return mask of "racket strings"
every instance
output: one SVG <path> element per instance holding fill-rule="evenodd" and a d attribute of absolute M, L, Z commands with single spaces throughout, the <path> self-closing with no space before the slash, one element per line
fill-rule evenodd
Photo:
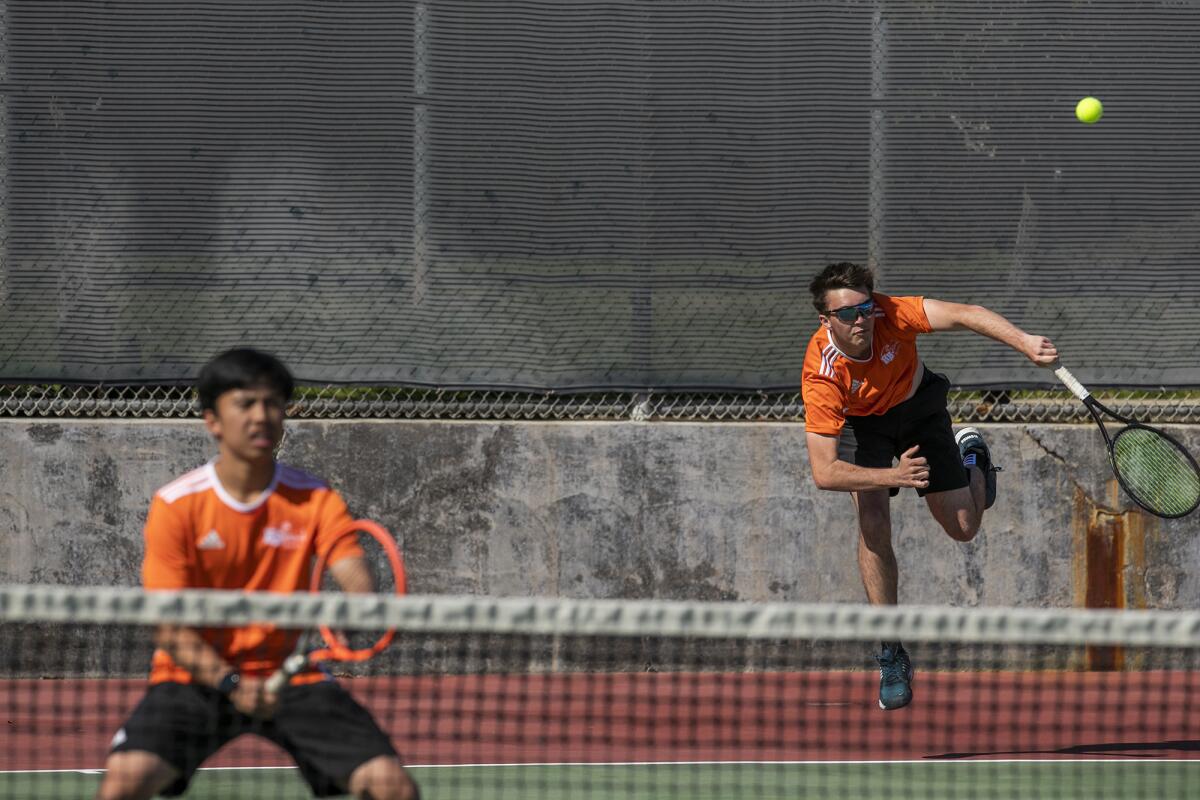
<path fill-rule="evenodd" d="M 348 527 L 341 540 L 351 539 L 356 549 L 354 558 L 359 559 L 366 570 L 371 591 L 376 594 L 404 594 L 406 589 L 403 569 L 394 539 L 389 532 L 373 523 L 359 521 Z M 357 658 L 345 653 L 338 654 L 337 658 L 351 661 L 368 657 L 377 644 L 389 633 L 386 629 L 340 628 L 334 625 L 327 632 L 341 648 L 358 654 Z M 321 591 L 334 592 L 346 591 L 338 580 L 334 563 L 319 564 L 321 568 L 316 577 Z"/>
<path fill-rule="evenodd" d="M 1149 428 L 1131 427 L 1119 432 L 1112 445 L 1114 467 L 1126 489 L 1138 503 L 1155 512 L 1167 516 L 1181 516 L 1193 510 L 1200 501 L 1200 477 L 1195 463 L 1182 447 L 1163 434 Z"/>

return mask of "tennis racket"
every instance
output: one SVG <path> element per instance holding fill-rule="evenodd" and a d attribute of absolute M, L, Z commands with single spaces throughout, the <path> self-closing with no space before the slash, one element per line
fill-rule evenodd
<path fill-rule="evenodd" d="M 1116 478 L 1128 496 L 1141 508 L 1162 518 L 1178 518 L 1190 513 L 1200 505 L 1200 468 L 1191 454 L 1176 440 L 1162 430 L 1127 419 L 1101 404 L 1065 367 L 1058 365 L 1054 372 L 1068 389 L 1083 402 L 1098 425 L 1106 441 L 1111 465 Z M 1110 438 L 1102 414 L 1125 425 Z"/>
<path fill-rule="evenodd" d="M 373 592 L 403 595 L 406 591 L 406 578 L 403 562 L 393 537 L 385 528 L 366 519 L 349 522 L 340 529 L 317 559 L 310 582 L 310 592 L 332 591 L 339 588 L 330 571 L 329 556 L 341 546 L 346 538 L 356 539 L 370 573 Z M 320 625 L 316 631 L 306 631 L 299 637 L 295 650 L 264 685 L 268 692 L 277 693 L 287 685 L 291 678 L 312 666 L 323 661 L 356 662 L 365 661 L 385 650 L 394 638 L 395 630 L 374 631 L 340 630 Z"/>

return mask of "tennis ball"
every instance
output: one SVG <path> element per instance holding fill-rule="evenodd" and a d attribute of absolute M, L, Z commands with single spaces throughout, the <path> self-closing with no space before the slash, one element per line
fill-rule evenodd
<path fill-rule="evenodd" d="M 1103 113 L 1103 106 L 1100 100 L 1094 97 L 1088 97 L 1081 99 L 1078 103 L 1075 110 L 1077 118 L 1082 122 L 1086 124 L 1091 124 L 1099 121 Z"/>

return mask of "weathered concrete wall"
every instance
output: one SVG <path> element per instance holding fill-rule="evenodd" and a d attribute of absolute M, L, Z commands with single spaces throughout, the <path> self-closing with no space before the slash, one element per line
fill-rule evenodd
<path fill-rule="evenodd" d="M 823 601 L 863 601 L 855 560 L 856 534 L 848 496 L 815 490 L 809 477 L 801 424 L 366 422 L 290 422 L 281 458 L 322 475 L 342 491 L 356 514 L 378 520 L 397 534 L 407 555 L 412 591 L 423 593 Z M 1164 522 L 1130 510 L 1108 472 L 1101 437 L 1092 426 L 983 425 L 1002 472 L 999 499 L 975 542 L 959 545 L 939 530 L 914 492 L 904 492 L 892 502 L 903 602 L 972 605 L 1074 606 L 1107 602 L 1166 608 L 1200 607 L 1200 515 Z M 0 424 L 0 581 L 136 585 L 142 549 L 140 528 L 153 490 L 211 456 L 212 445 L 197 421 L 6 421 Z M 1173 429 L 1200 452 L 1200 428 Z"/>

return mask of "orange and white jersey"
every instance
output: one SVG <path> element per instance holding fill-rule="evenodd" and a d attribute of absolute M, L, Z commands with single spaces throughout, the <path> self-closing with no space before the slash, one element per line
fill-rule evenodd
<path fill-rule="evenodd" d="M 821 326 L 811 338 L 806 351 L 802 372 L 802 395 L 805 407 L 806 431 L 835 436 L 840 433 L 847 415 L 862 416 L 882 414 L 908 398 L 914 387 L 920 362 L 915 337 L 932 330 L 924 310 L 922 297 L 895 297 L 874 293 L 875 306 L 872 351 L 869 357 L 858 359 L 849 356 L 840 350 L 825 327 Z"/>
<path fill-rule="evenodd" d="M 231 497 L 218 480 L 213 461 L 164 486 L 153 497 L 145 528 L 144 587 L 151 590 L 193 588 L 286 592 L 307 590 L 314 556 L 331 548 L 333 534 L 351 519 L 343 499 L 321 480 L 301 470 L 278 463 L 270 486 L 252 503 L 242 503 Z M 225 659 L 247 674 L 271 674 L 294 647 L 297 632 L 252 625 L 235 628 L 200 629 L 201 634 Z M 190 682 L 190 677 L 164 650 L 157 650 L 152 663 L 151 682 L 173 681 Z M 330 563 L 362 553 L 353 539 L 342 539 L 330 555 Z"/>

